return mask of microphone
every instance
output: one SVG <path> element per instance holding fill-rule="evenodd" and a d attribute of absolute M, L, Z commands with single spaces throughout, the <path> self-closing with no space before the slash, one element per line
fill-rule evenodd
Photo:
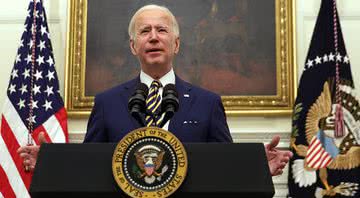
<path fill-rule="evenodd" d="M 128 108 L 130 113 L 138 122 L 142 127 L 146 126 L 145 118 L 146 106 L 146 100 L 148 93 L 148 88 L 146 84 L 142 83 L 140 83 L 137 87 L 134 94 L 131 96 L 128 102 Z"/>
<path fill-rule="evenodd" d="M 165 113 L 164 117 L 162 121 L 159 126 L 160 128 L 164 126 L 166 122 L 172 118 L 177 111 L 179 107 L 178 93 L 177 92 L 174 84 L 168 84 L 164 87 L 163 92 L 161 107 L 162 112 Z"/>

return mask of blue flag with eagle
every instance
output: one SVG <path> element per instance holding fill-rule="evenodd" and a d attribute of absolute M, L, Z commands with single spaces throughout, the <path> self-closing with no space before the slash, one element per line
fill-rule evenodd
<path fill-rule="evenodd" d="M 356 93 L 352 77 L 349 57 L 346 51 L 336 6 L 336 0 L 322 0 L 320 9 L 305 63 L 304 70 L 299 83 L 298 94 L 294 107 L 291 141 L 291 148 L 294 153 L 294 157 L 290 162 L 288 183 L 289 187 L 289 197 L 297 198 L 324 197 L 360 197 L 359 187 L 360 179 L 360 98 Z"/>

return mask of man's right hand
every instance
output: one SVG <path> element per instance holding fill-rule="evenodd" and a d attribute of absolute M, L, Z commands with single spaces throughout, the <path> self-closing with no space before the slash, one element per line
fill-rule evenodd
<path fill-rule="evenodd" d="M 18 149 L 17 152 L 23 160 L 23 165 L 25 169 L 25 171 L 34 171 L 36 164 L 38 154 L 40 149 L 40 145 L 43 143 L 48 143 L 46 140 L 44 132 L 40 132 L 38 138 L 39 145 L 37 145 L 23 146 Z"/>

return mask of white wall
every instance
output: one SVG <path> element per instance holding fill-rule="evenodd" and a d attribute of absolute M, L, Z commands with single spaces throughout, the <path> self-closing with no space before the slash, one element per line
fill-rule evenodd
<path fill-rule="evenodd" d="M 0 68 L 0 110 L 2 107 L 10 75 L 20 38 L 23 30 L 23 26 L 27 12 L 28 0 L 0 0 L 1 7 L 0 10 Z M 280 134 L 282 138 L 281 147 L 288 147 L 291 124 L 291 118 L 289 117 L 229 117 L 228 122 L 235 141 L 240 142 L 253 141 L 262 142 L 268 142 L 271 138 L 273 134 Z M 360 53 L 360 38 L 358 34 L 360 33 L 360 4 L 355 0 L 340 0 L 338 4 L 342 27 L 348 53 L 350 57 L 354 79 L 356 87 L 360 87 L 360 56 L 356 56 Z M 67 4 L 67 0 L 44 0 L 50 27 L 51 38 L 54 50 L 57 70 L 60 81 L 60 86 L 61 94 L 64 95 L 64 83 L 66 40 Z M 321 0 L 297 0 L 296 6 L 297 46 L 298 71 L 300 76 L 305 60 L 307 51 Z M 70 137 L 75 141 L 80 141 L 86 128 L 87 119 L 69 119 L 69 125 Z M 276 185 L 276 197 L 285 197 L 287 192 L 287 176 L 286 171 L 282 176 L 273 178 Z"/>

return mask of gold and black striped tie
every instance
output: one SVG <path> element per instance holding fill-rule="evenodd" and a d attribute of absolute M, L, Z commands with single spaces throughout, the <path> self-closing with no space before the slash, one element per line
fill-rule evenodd
<path fill-rule="evenodd" d="M 146 106 L 148 111 L 151 112 L 152 116 L 148 115 L 146 117 L 146 125 L 149 126 L 157 126 L 160 124 L 162 116 L 161 115 L 157 115 L 157 113 L 160 107 L 161 101 L 161 96 L 159 90 L 161 86 L 161 82 L 157 81 L 154 80 L 151 85 L 150 88 L 148 96 L 146 100 Z"/>

